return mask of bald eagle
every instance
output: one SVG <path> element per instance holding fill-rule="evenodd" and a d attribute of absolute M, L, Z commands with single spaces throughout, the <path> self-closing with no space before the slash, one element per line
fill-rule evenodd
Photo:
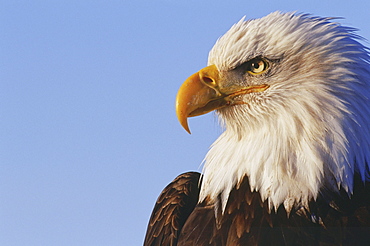
<path fill-rule="evenodd" d="M 225 130 L 211 147 L 205 158 L 203 173 L 189 172 L 180 175 L 162 191 L 156 203 L 149 222 L 144 245 L 352 245 L 370 245 L 370 61 L 369 50 L 359 42 L 360 37 L 355 34 L 355 29 L 340 25 L 331 19 L 302 14 L 274 12 L 262 18 L 245 21 L 244 17 L 220 38 L 209 53 L 208 66 L 189 77 L 180 88 L 176 100 L 177 116 L 182 126 L 190 133 L 186 118 L 207 113 L 215 110 Z"/>

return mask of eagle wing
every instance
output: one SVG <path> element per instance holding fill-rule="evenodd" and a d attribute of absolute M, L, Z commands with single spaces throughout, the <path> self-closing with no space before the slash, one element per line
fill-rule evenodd
<path fill-rule="evenodd" d="M 198 201 L 200 180 L 200 173 L 194 172 L 188 172 L 182 174 L 177 177 L 168 185 L 164 189 L 157 200 L 150 218 L 144 243 L 144 246 L 172 246 L 176 245 L 182 228 L 190 214 L 191 214 Z"/>
<path fill-rule="evenodd" d="M 250 189 L 248 178 L 246 177 L 240 186 L 233 189 L 223 215 L 214 204 L 207 204 L 207 201 L 201 203 L 196 206 L 183 227 L 177 245 L 186 246 L 198 245 L 197 246 L 267 245 L 369 245 L 370 241 L 370 183 L 361 181 L 360 177 L 356 174 L 355 178 L 354 193 L 350 198 L 344 189 L 337 193 L 328 192 L 319 196 L 316 201 L 312 201 L 309 205 L 309 209 L 302 207 L 296 207 L 288 215 L 282 205 L 276 210 L 270 211 L 267 201 L 262 201 L 259 193 Z"/>
<path fill-rule="evenodd" d="M 309 210 L 297 207 L 288 215 L 282 205 L 277 211 L 269 211 L 267 201 L 262 201 L 259 193 L 250 189 L 248 178 L 245 178 L 240 187 L 234 187 L 224 213 L 212 203 L 204 202 L 197 204 L 199 192 L 200 173 L 191 172 L 180 175 L 164 189 L 157 201 L 149 223 L 144 245 L 198 246 L 249 245 L 367 245 L 370 240 L 370 184 L 362 182 L 358 175 L 355 179 L 354 195 L 350 198 L 344 190 L 336 194 L 330 193 L 320 195 L 316 201 L 312 201 Z"/>

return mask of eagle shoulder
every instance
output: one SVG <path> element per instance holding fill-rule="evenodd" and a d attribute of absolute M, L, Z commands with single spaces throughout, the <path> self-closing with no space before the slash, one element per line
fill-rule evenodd
<path fill-rule="evenodd" d="M 189 215 L 191 214 L 198 201 L 200 180 L 200 173 L 194 172 L 189 172 L 181 174 L 177 177 L 168 185 L 163 190 L 157 200 L 150 218 L 144 242 L 144 246 L 172 246 L 177 245 L 178 238 L 184 224 Z"/>

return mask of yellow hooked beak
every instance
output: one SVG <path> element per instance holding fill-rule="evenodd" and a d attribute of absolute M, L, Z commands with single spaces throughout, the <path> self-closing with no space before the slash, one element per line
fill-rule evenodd
<path fill-rule="evenodd" d="M 176 100 L 176 111 L 178 119 L 180 123 L 189 134 L 190 130 L 186 118 L 205 114 L 214 110 L 233 105 L 243 104 L 242 101 L 234 100 L 235 96 L 256 92 L 261 92 L 267 89 L 269 86 L 264 84 L 262 85 L 255 85 L 243 87 L 239 86 L 227 88 L 220 88 L 220 77 L 218 69 L 215 65 L 211 65 L 202 69 L 196 73 L 192 75 L 183 83 L 178 92 Z"/>

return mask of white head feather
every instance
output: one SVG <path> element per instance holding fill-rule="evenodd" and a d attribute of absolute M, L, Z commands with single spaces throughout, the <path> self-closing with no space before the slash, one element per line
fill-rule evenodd
<path fill-rule="evenodd" d="M 263 200 L 267 199 L 271 209 L 283 204 L 288 212 L 293 205 L 306 206 L 309 200 L 314 199 L 324 189 L 338 191 L 341 186 L 351 195 L 354 173 L 358 172 L 364 180 L 369 177 L 370 153 L 370 75 L 368 50 L 358 42 L 353 29 L 331 22 L 329 18 L 324 18 L 275 12 L 263 18 L 247 21 L 243 18 L 218 40 L 209 55 L 209 65 L 214 64 L 218 68 L 221 77 L 230 78 L 228 83 L 261 84 L 269 84 L 269 89 L 263 92 L 244 95 L 243 100 L 246 104 L 229 107 L 218 110 L 218 114 L 226 129 L 212 146 L 205 159 L 203 183 L 201 188 L 200 201 L 208 197 L 216 201 L 220 195 L 223 210 L 226 205 L 230 191 L 247 175 L 252 190 L 260 191 Z M 266 75 L 238 81 L 228 74 L 239 65 L 257 56 L 273 61 Z"/>

